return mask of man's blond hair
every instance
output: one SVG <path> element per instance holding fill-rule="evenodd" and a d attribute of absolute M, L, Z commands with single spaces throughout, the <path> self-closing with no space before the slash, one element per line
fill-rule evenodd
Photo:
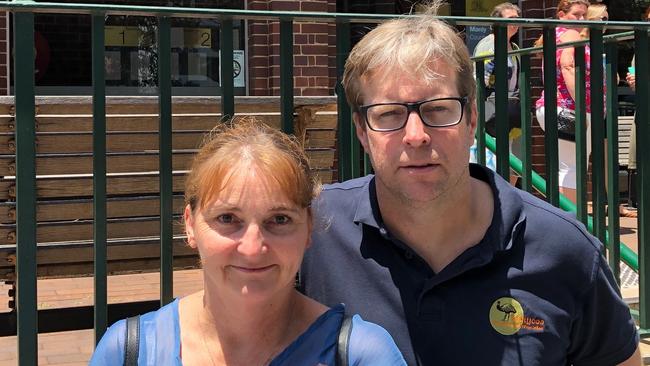
<path fill-rule="evenodd" d="M 437 10 L 443 2 L 435 1 L 427 5 L 424 12 L 416 16 L 408 16 L 390 20 L 383 23 L 364 36 L 352 50 L 346 63 L 342 81 L 348 102 L 355 112 L 362 104 L 361 80 L 383 75 L 375 75 L 376 71 L 400 72 L 411 78 L 422 78 L 427 84 L 446 76 L 438 74 L 433 68 L 443 62 L 456 72 L 457 88 L 460 96 L 467 96 L 471 105 L 475 100 L 476 88 L 473 76 L 473 68 L 467 48 L 455 29 L 444 22 L 436 18 Z"/>

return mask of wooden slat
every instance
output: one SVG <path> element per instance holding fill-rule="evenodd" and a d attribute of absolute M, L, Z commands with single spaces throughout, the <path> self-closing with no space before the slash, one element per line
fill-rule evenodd
<path fill-rule="evenodd" d="M 36 163 L 36 175 L 44 175 L 85 174 L 91 174 L 93 170 L 93 163 L 91 154 L 82 155 L 45 155 L 37 156 Z M 137 153 L 130 154 L 111 155 L 107 157 L 107 173 L 128 173 L 158 171 L 159 166 L 158 153 Z M 325 150 L 307 151 L 313 167 L 318 168 L 333 167 L 334 150 Z M 194 149 L 174 152 L 172 162 L 172 170 L 189 170 L 195 153 Z M 0 155 L 0 176 L 6 176 L 15 175 L 15 155 Z"/>
<path fill-rule="evenodd" d="M 93 224 L 92 220 L 81 220 L 77 221 L 69 221 L 53 223 L 39 223 L 37 227 L 37 240 L 38 244 L 50 242 L 67 242 L 85 240 L 92 240 L 93 236 Z M 160 235 L 160 225 L 158 217 L 150 218 L 110 219 L 107 224 L 108 238 L 113 239 Z M 16 238 L 15 225 L 0 225 L 0 245 L 16 244 Z M 174 234 L 184 234 L 184 229 L 180 222 L 180 217 L 175 220 L 178 224 L 174 226 Z"/>
<path fill-rule="evenodd" d="M 37 222 L 55 221 L 78 220 L 87 220 L 93 218 L 93 202 L 91 198 L 86 199 L 74 199 L 43 201 L 37 201 Z M 107 218 L 143 217 L 155 216 L 160 214 L 159 198 L 157 194 L 149 196 L 131 197 L 117 197 L 109 198 L 107 202 Z M 15 223 L 15 203 L 7 202 L 0 205 L 0 223 L 7 224 Z M 182 194 L 176 194 L 173 200 L 173 212 L 177 214 L 182 214 L 184 207 L 184 198 Z"/>
<path fill-rule="evenodd" d="M 92 197 L 92 177 L 84 176 L 82 177 L 63 177 L 36 179 L 37 193 L 39 198 Z M 122 176 L 109 176 L 107 180 L 107 194 L 110 196 L 123 195 L 134 195 L 153 194 L 159 192 L 159 177 L 155 174 L 148 175 Z M 13 180 L 0 180 L 0 200 L 7 200 L 15 198 L 15 185 Z M 184 182 L 185 178 L 184 174 L 179 173 L 175 173 L 173 180 L 173 188 L 175 192 L 182 192 L 184 189 Z"/>
<path fill-rule="evenodd" d="M 92 115 L 38 115 L 37 119 L 37 132 L 92 132 Z M 111 132 L 120 131 L 158 131 L 158 116 L 154 114 L 135 114 L 133 115 L 106 115 L 107 131 Z M 209 131 L 221 121 L 221 113 L 200 115 L 196 114 L 180 115 L 174 115 L 172 119 L 172 127 L 173 131 L 192 130 Z M 309 128 L 336 128 L 336 112 L 317 112 L 313 122 L 308 125 Z M 236 116 L 253 116 L 274 127 L 279 128 L 280 124 L 280 112 L 258 112 L 256 113 L 241 113 Z M 9 132 L 14 131 L 13 118 L 3 119 L 0 115 L 0 132 Z"/>
<path fill-rule="evenodd" d="M 634 128 L 634 116 L 618 116 L 618 133 L 619 141 L 618 156 L 619 166 L 627 166 L 629 161 L 629 149 L 631 133 L 631 129 Z"/>

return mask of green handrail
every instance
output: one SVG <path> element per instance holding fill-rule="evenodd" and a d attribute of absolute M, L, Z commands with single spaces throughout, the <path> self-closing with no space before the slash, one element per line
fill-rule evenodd
<path fill-rule="evenodd" d="M 638 256 L 628 247 L 622 242 L 620 242 L 621 258 L 623 262 L 634 270 L 638 272 L 639 265 L 638 262 Z M 532 184 L 534 188 L 542 194 L 546 195 L 546 181 L 534 171 L 532 171 Z M 566 211 L 575 213 L 577 210 L 576 205 L 562 194 L 560 194 L 559 201 L 559 207 Z M 509 159 L 510 167 L 518 174 L 522 175 L 523 169 L 523 165 L 520 159 L 519 159 L 510 152 Z M 491 152 L 496 152 L 496 139 L 488 134 L 486 132 L 485 139 L 486 146 Z M 587 226 L 590 231 L 593 227 L 593 218 L 589 215 L 587 219 Z M 608 247 L 609 243 L 609 236 L 607 232 L 605 234 L 605 246 Z"/>

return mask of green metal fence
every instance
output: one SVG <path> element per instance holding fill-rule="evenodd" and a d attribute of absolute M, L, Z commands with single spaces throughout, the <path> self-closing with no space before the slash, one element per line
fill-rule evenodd
<path fill-rule="evenodd" d="M 94 135 L 93 139 L 95 284 L 95 339 L 99 339 L 107 327 L 107 275 L 106 180 L 106 139 L 104 53 L 104 23 L 106 15 L 132 15 L 156 17 L 158 21 L 159 139 L 160 146 L 161 286 L 161 305 L 172 300 L 172 211 L 170 39 L 170 19 L 178 17 L 218 19 L 220 23 L 221 46 L 222 115 L 234 115 L 234 96 L 232 60 L 232 20 L 266 20 L 280 22 L 280 47 L 282 128 L 291 134 L 293 123 L 293 23 L 299 21 L 335 22 L 337 39 L 337 74 L 339 78 L 350 47 L 350 23 L 376 23 L 393 15 L 298 12 L 275 12 L 218 9 L 57 3 L 16 0 L 0 4 L 0 9 L 13 13 L 15 53 L 14 57 L 17 178 L 17 284 L 16 303 L 19 365 L 35 365 L 37 361 L 37 340 L 38 318 L 36 295 L 36 211 L 35 160 L 34 13 L 61 13 L 84 14 L 92 17 L 92 68 Z M 523 28 L 542 28 L 545 39 L 555 39 L 555 27 L 569 25 L 591 28 L 591 80 L 602 80 L 602 52 L 607 49 L 607 98 L 608 146 L 603 150 L 603 130 L 592 129 L 593 166 L 602 166 L 607 153 L 610 192 L 617 192 L 616 126 L 615 55 L 617 42 L 634 42 L 637 66 L 637 139 L 640 201 L 639 214 L 639 257 L 622 245 L 620 254 L 623 260 L 638 271 L 640 276 L 640 307 L 638 315 L 642 333 L 650 328 L 650 311 L 648 239 L 650 192 L 650 159 L 644 139 L 648 134 L 650 112 L 648 22 L 571 22 L 537 19 L 507 19 L 464 17 L 440 17 L 456 25 L 495 25 L 496 46 L 495 53 L 497 75 L 496 86 L 497 142 L 483 132 L 484 122 L 483 104 L 479 103 L 478 156 L 483 162 L 485 145 L 497 153 L 497 171 L 506 178 L 512 169 L 522 176 L 522 188 L 529 191 L 536 190 L 546 195 L 549 202 L 576 213 L 609 248 L 612 267 L 618 272 L 619 234 L 617 210 L 609 210 L 609 228 L 605 223 L 605 200 L 612 207 L 617 207 L 616 195 L 604 196 L 605 176 L 597 168 L 593 173 L 593 219 L 586 215 L 586 181 L 585 130 L 578 127 L 577 150 L 581 152 L 579 161 L 578 206 L 559 195 L 557 175 L 558 166 L 555 103 L 555 42 L 545 42 L 543 49 L 528 48 L 513 52 L 521 55 L 520 81 L 522 106 L 522 135 L 525 142 L 521 161 L 509 153 L 506 108 L 506 25 L 516 24 Z M 545 142 L 546 182 L 531 167 L 531 56 L 542 51 L 543 55 L 545 92 L 547 99 Z M 341 87 L 337 85 L 338 108 L 339 180 L 353 178 L 368 170 L 367 159 L 364 164 L 351 122 L 351 114 Z M 584 41 L 576 46 L 578 126 L 585 120 L 584 97 Z M 592 101 L 592 125 L 602 124 L 604 117 L 596 96 Z M 604 25 L 609 29 L 628 32 L 620 35 L 602 37 Z M 592 82 L 592 95 L 601 95 L 603 85 Z M 479 76 L 479 101 L 486 95 Z M 482 75 L 483 62 L 477 57 L 477 75 Z"/>

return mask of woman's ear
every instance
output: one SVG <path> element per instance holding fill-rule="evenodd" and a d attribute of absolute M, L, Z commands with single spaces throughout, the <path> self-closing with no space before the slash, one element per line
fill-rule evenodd
<path fill-rule="evenodd" d="M 189 204 L 185 207 L 184 214 L 184 218 L 185 230 L 187 237 L 187 241 L 189 246 L 196 249 L 196 242 L 193 229 L 193 214 L 191 206 Z"/>

